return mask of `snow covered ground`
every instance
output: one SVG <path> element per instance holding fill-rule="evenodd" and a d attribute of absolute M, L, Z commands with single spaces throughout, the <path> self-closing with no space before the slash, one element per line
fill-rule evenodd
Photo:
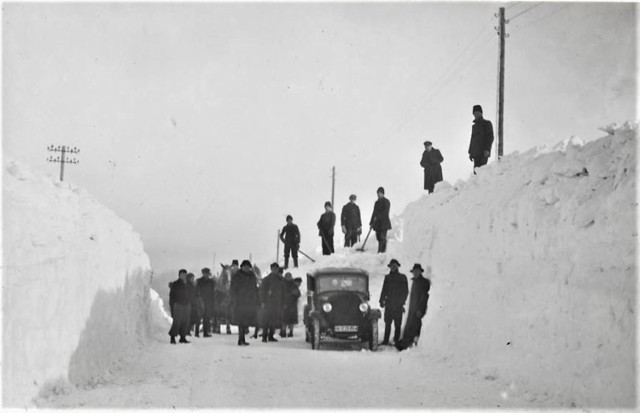
<path fill-rule="evenodd" d="M 318 257 L 314 265 L 301 256 L 301 268 L 291 271 L 302 278 L 311 269 L 332 266 L 353 266 L 369 270 L 372 303 L 375 307 L 389 259 L 399 258 L 405 275 L 415 261 L 428 268 L 433 287 L 419 347 L 400 353 L 388 346 L 374 353 L 355 345 L 328 344 L 313 352 L 305 342 L 301 324 L 296 327 L 297 336 L 277 343 L 252 342 L 248 348 L 237 347 L 235 335 L 216 335 L 212 338 L 193 338 L 189 345 L 169 345 L 167 336 L 168 322 L 153 292 L 153 340 L 137 354 L 126 354 L 114 368 L 80 388 L 65 387 L 56 392 L 42 392 L 34 403 L 41 407 L 124 407 L 183 408 L 214 407 L 453 408 L 530 408 L 551 407 L 620 408 L 636 406 L 636 213 L 636 128 L 626 124 L 609 136 L 583 145 L 573 139 L 550 149 L 534 149 L 522 154 L 512 154 L 483 168 L 466 182 L 438 184 L 435 193 L 410 204 L 397 220 L 400 224 L 386 254 L 375 254 L 376 240 L 370 237 L 366 252 L 340 249 L 331 257 Z"/>
<path fill-rule="evenodd" d="M 70 184 L 57 182 L 46 176 L 30 172 L 28 168 L 16 162 L 5 161 L 3 203 L 4 208 L 3 235 L 3 347 L 2 362 L 3 406 L 26 407 L 38 392 L 56 392 L 72 383 L 79 385 L 90 384 L 103 379 L 109 370 L 118 365 L 121 356 L 143 347 L 151 333 L 149 284 L 150 264 L 139 237 L 128 224 L 93 199 L 86 191 Z"/>

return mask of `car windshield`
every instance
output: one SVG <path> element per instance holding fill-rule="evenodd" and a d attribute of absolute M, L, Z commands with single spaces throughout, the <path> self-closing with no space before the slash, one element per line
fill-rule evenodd
<path fill-rule="evenodd" d="M 316 281 L 316 287 L 317 291 L 353 291 L 366 292 L 366 278 L 360 276 L 348 275 L 335 275 L 333 276 L 327 276 L 319 277 Z"/>

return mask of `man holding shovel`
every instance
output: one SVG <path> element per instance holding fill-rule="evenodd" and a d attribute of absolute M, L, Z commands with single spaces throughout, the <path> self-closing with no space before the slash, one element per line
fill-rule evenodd
<path fill-rule="evenodd" d="M 288 268 L 290 253 L 293 258 L 294 267 L 298 268 L 298 252 L 300 244 L 300 232 L 298 226 L 293 223 L 293 219 L 291 215 L 287 215 L 286 220 L 287 224 L 283 228 L 280 234 L 280 238 L 284 245 L 285 269 Z"/>
<path fill-rule="evenodd" d="M 325 213 L 322 214 L 317 224 L 319 230 L 319 234 L 322 239 L 322 247 L 323 255 L 330 255 L 335 252 L 333 243 L 334 231 L 336 217 L 333 211 L 331 202 L 327 201 L 324 206 L 325 208 Z"/>
<path fill-rule="evenodd" d="M 387 231 L 392 228 L 389 216 L 390 206 L 390 201 L 385 196 L 385 191 L 383 187 L 378 187 L 377 194 L 378 198 L 375 203 L 370 223 L 370 227 L 376 234 L 376 238 L 378 242 L 378 253 L 386 253 L 387 237 Z"/>

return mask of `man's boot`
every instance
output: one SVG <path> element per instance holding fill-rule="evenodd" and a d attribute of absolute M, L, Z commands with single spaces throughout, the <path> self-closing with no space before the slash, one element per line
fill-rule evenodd
<path fill-rule="evenodd" d="M 289 257 L 285 257 L 284 268 L 284 269 L 288 269 L 289 259 Z"/>
<path fill-rule="evenodd" d="M 180 340 L 178 341 L 181 343 L 191 343 L 188 340 L 187 341 L 185 336 L 181 336 Z"/>
<path fill-rule="evenodd" d="M 172 344 L 176 344 L 175 336 L 171 336 L 171 340 L 170 343 Z"/>
<path fill-rule="evenodd" d="M 229 324 L 227 324 L 226 329 L 226 334 L 231 334 L 231 329 Z"/>
<path fill-rule="evenodd" d="M 382 342 L 379 344 L 384 345 L 389 345 L 389 341 L 390 333 L 391 323 L 385 323 L 385 327 L 384 338 Z"/>
<path fill-rule="evenodd" d="M 267 342 L 267 334 L 266 330 L 264 330 L 262 336 L 262 342 L 266 342 L 265 343 Z"/>
<path fill-rule="evenodd" d="M 293 258 L 294 263 L 294 267 L 297 268 L 298 268 L 298 258 Z"/>

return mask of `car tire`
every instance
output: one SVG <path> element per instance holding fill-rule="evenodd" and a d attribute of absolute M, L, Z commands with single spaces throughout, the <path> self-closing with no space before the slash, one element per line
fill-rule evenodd
<path fill-rule="evenodd" d="M 315 320 L 314 319 L 313 324 L 312 343 L 312 349 L 317 350 L 321 349 L 320 348 L 320 324 L 319 320 Z"/>
<path fill-rule="evenodd" d="M 377 320 L 372 320 L 371 331 L 371 335 L 369 341 L 369 349 L 372 351 L 377 351 L 378 347 L 378 320 L 376 319 Z"/>

